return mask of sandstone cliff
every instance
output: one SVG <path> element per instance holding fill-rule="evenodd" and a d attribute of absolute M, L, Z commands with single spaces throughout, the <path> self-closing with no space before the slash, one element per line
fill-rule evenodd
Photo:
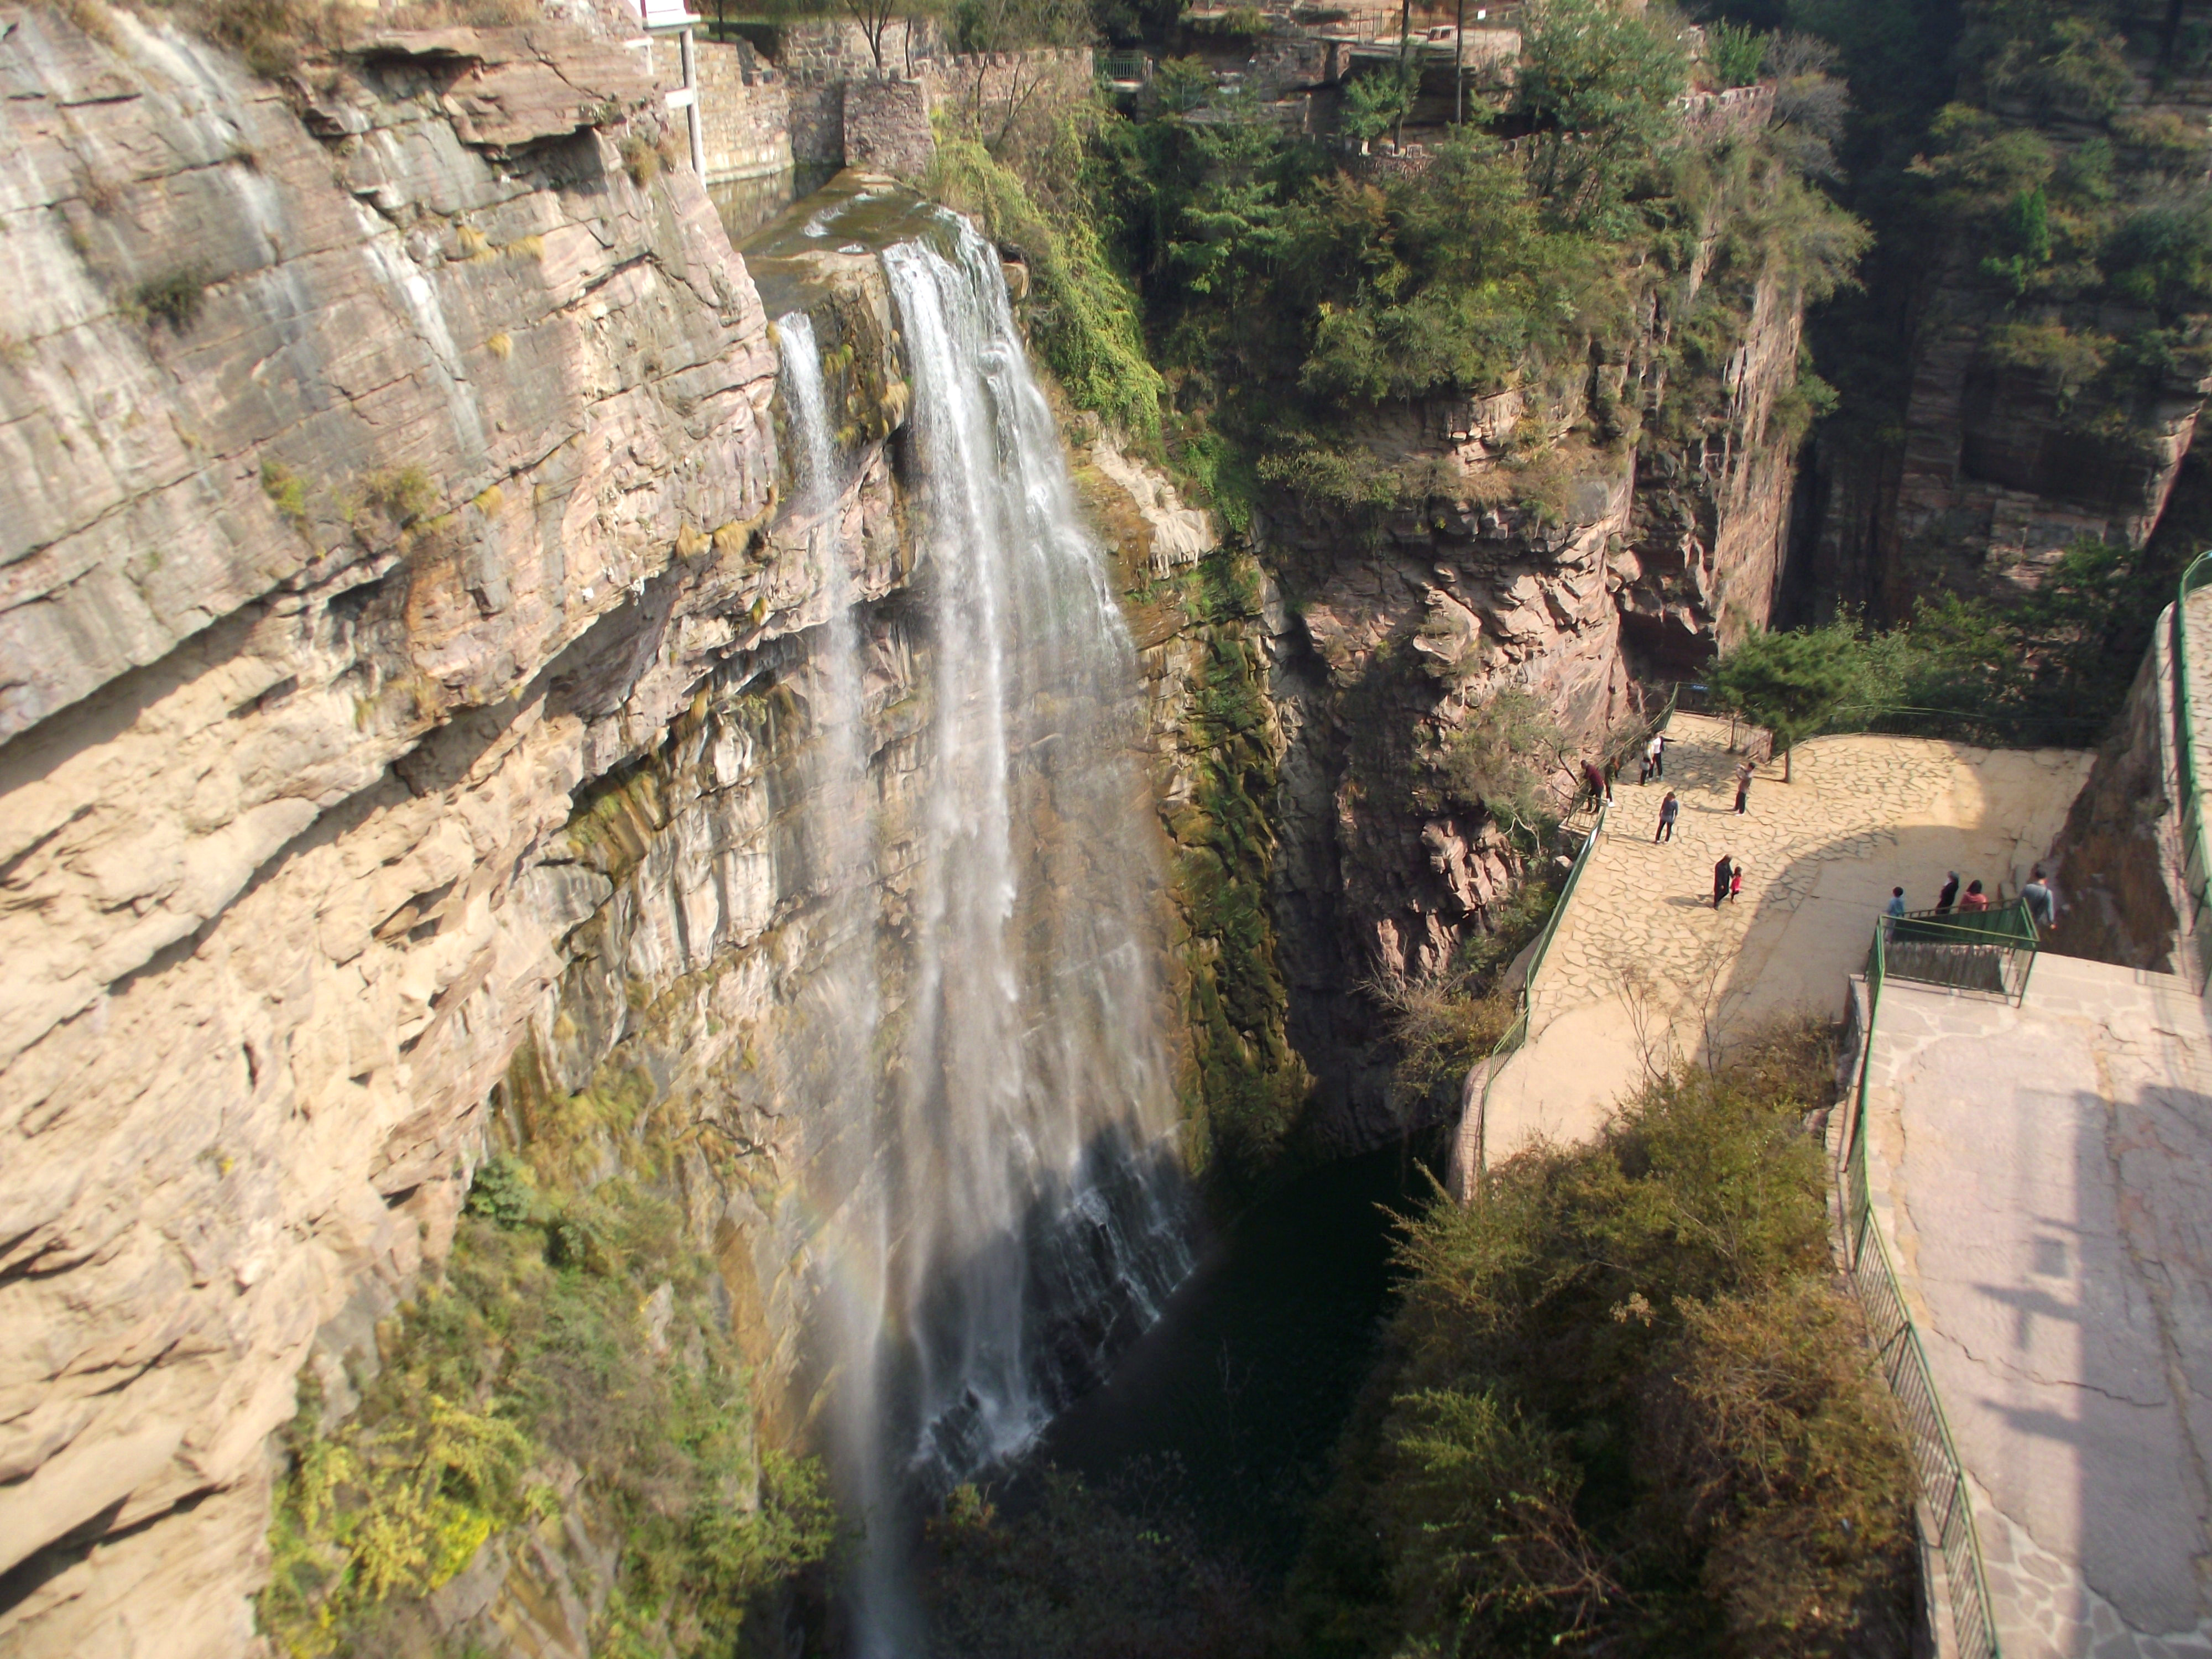
<path fill-rule="evenodd" d="M 1960 48 L 1965 65 L 1902 179 L 1876 187 L 1890 258 L 1875 268 L 1857 336 L 1838 335 L 1838 349 L 1885 359 L 1856 366 L 1867 404 L 1820 440 L 1803 534 L 1808 616 L 1834 603 L 1867 607 L 1876 621 L 1904 622 L 1919 601 L 1947 590 L 2005 603 L 2036 588 L 2067 549 L 2084 538 L 2142 549 L 2161 519 L 2194 438 L 2209 385 L 2201 343 L 2201 295 L 2148 271 L 2148 252 L 2203 182 L 2212 85 L 2201 50 L 2174 55 L 2180 9 L 2128 1 L 2076 15 L 1990 9 Z"/>
<path fill-rule="evenodd" d="M 1357 983 L 1372 975 L 1429 977 L 1443 969 L 1519 878 L 1522 858 L 1497 824 L 1438 807 L 1424 783 L 1438 745 L 1507 687 L 1528 691 L 1558 726 L 1568 744 L 1559 789 L 1572 790 L 1572 760 L 1642 714 L 1635 676 L 1679 677 L 1771 615 L 1781 580 L 1799 434 L 1778 412 L 1796 391 L 1803 304 L 1794 289 L 1765 272 L 1730 271 L 1731 292 L 1709 289 L 1723 216 L 1717 211 L 1682 274 L 1648 291 L 1633 350 L 1565 384 L 1520 389 L 1370 423 L 1362 442 L 1396 467 L 1436 481 L 1425 500 L 1369 520 L 1288 503 L 1257 527 L 1263 556 L 1285 590 L 1268 616 L 1270 686 L 1287 744 L 1276 810 L 1284 850 L 1275 903 L 1298 1044 L 1324 1073 L 1323 1137 L 1335 1145 L 1372 1145 L 1424 1115 L 1423 1103 L 1395 1100 Z M 1686 349 L 1674 337 L 1687 318 L 1703 321 L 1699 349 Z"/>
<path fill-rule="evenodd" d="M 0 15 L 9 173 L 4 245 L 15 297 L 3 361 L 5 586 L 0 592 L 0 934 L 10 967 L 0 998 L 0 1127 L 11 1143 L 0 1211 L 0 1568 L 10 1569 L 0 1647 L 11 1654 L 244 1651 L 271 1478 L 264 1449 L 320 1328 L 373 1317 L 442 1239 L 466 1182 L 480 1109 L 610 885 L 564 834 L 574 794 L 651 751 L 726 654 L 804 626 L 818 590 L 753 535 L 775 496 L 771 359 L 757 299 L 694 179 L 659 167 L 654 89 L 623 46 L 556 27 L 389 36 L 281 91 L 194 39 L 118 12 L 89 36 L 56 9 Z"/>

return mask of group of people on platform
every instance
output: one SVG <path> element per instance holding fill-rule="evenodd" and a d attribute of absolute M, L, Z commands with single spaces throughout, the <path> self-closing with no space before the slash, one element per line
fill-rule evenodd
<path fill-rule="evenodd" d="M 1940 890 L 1934 908 L 1936 914 L 1987 912 L 1992 902 L 1980 878 L 1971 880 L 1961 894 L 1960 873 L 1953 870 Z M 2054 927 L 2057 905 L 2054 890 L 2039 864 L 2021 891 L 2039 931 Z M 1715 908 L 1741 896 L 1744 869 L 1733 854 L 1724 854 L 1713 868 L 1712 899 Z M 1664 778 L 1665 750 L 1668 740 L 1662 733 L 1654 733 L 1641 753 L 1639 785 Z M 1682 808 L 1678 793 L 1668 788 L 1661 801 L 1653 842 L 1671 842 Z M 1590 803 L 1612 801 L 1610 771 L 1594 758 L 1582 764 Z M 1747 758 L 1735 769 L 1734 813 L 1746 815 L 1755 764 Z M 1886 913 L 1899 918 L 1908 914 L 1903 887 L 1894 887 Z"/>
<path fill-rule="evenodd" d="M 1933 914 L 1987 912 L 1990 908 L 1990 900 L 1979 879 L 1972 880 L 1963 895 L 1960 892 L 1960 874 L 1953 870 L 1939 891 Z M 2036 865 L 2021 894 L 2039 931 L 2049 929 L 2055 925 L 2057 905 L 2055 891 L 2041 865 Z M 1903 887 L 1893 887 L 1886 913 L 1893 918 L 1907 915 Z"/>

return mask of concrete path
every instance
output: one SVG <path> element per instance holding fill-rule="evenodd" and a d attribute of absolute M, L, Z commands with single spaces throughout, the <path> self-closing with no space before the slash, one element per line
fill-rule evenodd
<path fill-rule="evenodd" d="M 1869 1061 L 1869 1176 L 1876 1209 L 1969 1478 L 2005 1659 L 2212 1656 L 2212 1041 L 2203 1007 L 2178 978 L 2047 956 L 2036 963 L 2023 1006 L 1891 980 L 1882 993 Z"/>
<path fill-rule="evenodd" d="M 1678 714 L 1671 725 L 1666 784 L 1617 783 L 1608 830 L 1595 850 L 1532 992 L 1532 1041 L 1504 1065 L 1490 1092 L 1485 1126 L 1471 1113 L 1462 1135 L 1482 1134 L 1492 1163 L 1537 1139 L 1587 1139 L 1643 1078 L 1773 1014 L 1841 1007 L 1846 975 L 1863 967 L 1874 921 L 1898 884 L 1914 908 L 1931 906 L 1948 869 L 2013 894 L 2055 836 L 2091 763 L 2086 750 L 1994 751 L 1920 738 L 1832 736 L 1799 746 L 1788 786 L 1778 762 L 1759 768 L 1745 817 L 1732 813 L 1734 768 L 1727 722 Z M 1710 902 L 1712 865 L 1724 852 L 1746 864 L 1743 896 L 1716 914 Z M 1681 793 L 1684 811 L 1670 844 L 1650 840 L 1667 786 Z"/>

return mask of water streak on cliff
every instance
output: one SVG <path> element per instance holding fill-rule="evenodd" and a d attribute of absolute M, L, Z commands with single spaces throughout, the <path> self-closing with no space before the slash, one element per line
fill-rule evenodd
<path fill-rule="evenodd" d="M 874 1126 L 878 1119 L 876 1045 L 882 1022 L 882 985 L 876 964 L 872 800 L 858 584 L 842 524 L 841 480 L 818 343 L 809 315 L 799 310 L 778 319 L 781 391 L 799 474 L 798 514 L 830 610 L 808 667 L 816 739 L 805 807 L 806 845 L 821 849 L 834 938 L 831 967 L 811 985 L 812 1088 L 838 1122 Z M 882 1516 L 893 1497 L 892 1474 L 877 1446 L 891 1209 L 883 1188 L 874 1133 L 841 1137 L 826 1155 L 823 1185 L 831 1199 L 844 1194 L 836 1272 L 822 1287 L 819 1318 L 843 1376 L 836 1397 L 833 1433 L 843 1448 L 847 1497 L 859 1515 Z M 890 1599 L 892 1557 L 881 1548 L 866 1553 L 860 1565 L 861 1601 L 872 1607 Z"/>

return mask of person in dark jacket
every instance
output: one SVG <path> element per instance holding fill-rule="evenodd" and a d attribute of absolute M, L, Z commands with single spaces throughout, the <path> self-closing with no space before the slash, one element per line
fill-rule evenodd
<path fill-rule="evenodd" d="M 1948 878 L 1939 893 L 1935 908 L 1939 913 L 1950 911 L 1956 901 L 1960 886 L 1960 878 L 1956 871 L 1948 872 Z"/>
<path fill-rule="evenodd" d="M 1730 895 L 1734 883 L 1735 872 L 1732 855 L 1724 854 L 1713 868 L 1713 904 L 1717 910 Z"/>
<path fill-rule="evenodd" d="M 1676 822 L 1680 810 L 1679 798 L 1675 793 L 1669 789 L 1662 800 L 1654 839 L 1656 843 L 1662 841 L 1671 841 Z"/>
<path fill-rule="evenodd" d="M 1613 798 L 1609 782 L 1599 763 L 1594 759 L 1586 759 L 1583 764 L 1583 773 L 1590 803 L 1594 805 L 1601 801 L 1610 802 Z"/>

